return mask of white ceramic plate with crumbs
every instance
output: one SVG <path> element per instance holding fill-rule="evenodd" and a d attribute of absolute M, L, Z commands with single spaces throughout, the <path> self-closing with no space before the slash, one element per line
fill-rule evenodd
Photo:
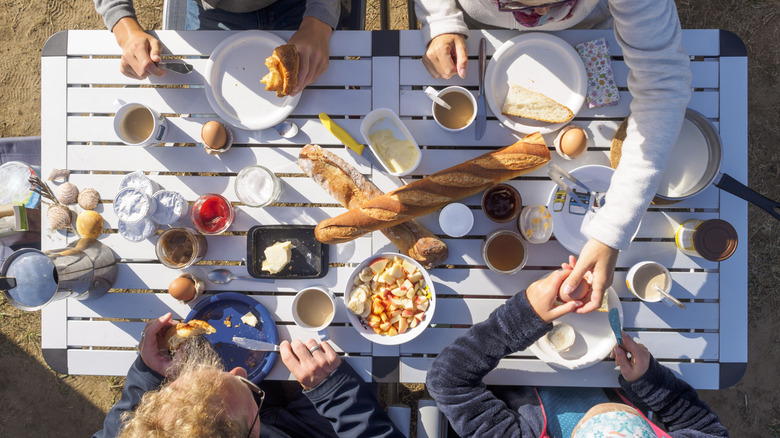
<path fill-rule="evenodd" d="M 527 348 L 541 360 L 554 367 L 571 370 L 586 368 L 600 362 L 606 358 L 617 344 L 616 339 L 609 322 L 607 312 L 593 311 L 585 314 L 568 313 L 554 322 L 570 324 L 575 330 L 575 343 L 565 352 L 555 351 L 546 340 L 547 333 Z M 623 321 L 622 305 L 614 289 L 610 287 L 607 291 L 610 306 L 615 306 L 618 310 L 622 327 Z"/>
<path fill-rule="evenodd" d="M 270 56 L 275 48 L 287 42 L 273 34 L 259 30 L 241 31 L 222 41 L 213 51 L 208 61 L 206 71 L 206 96 L 211 106 L 218 115 L 229 124 L 240 129 L 259 130 L 272 127 L 283 121 L 292 112 L 300 98 L 300 93 L 293 97 L 289 96 L 278 98 L 274 91 L 265 91 L 265 85 L 259 81 L 269 72 L 264 60 Z"/>
<path fill-rule="evenodd" d="M 561 128 L 567 123 L 553 124 L 530 119 L 503 115 L 501 111 L 511 82 L 533 91 L 538 92 L 568 107 L 576 115 L 584 103 L 587 91 L 587 77 L 583 62 L 573 47 L 561 38 L 545 33 L 534 32 L 520 35 L 507 41 L 496 50 L 488 65 L 485 79 L 486 87 L 486 100 L 492 112 L 504 126 L 524 134 L 539 132 L 543 134 L 549 133 Z"/>

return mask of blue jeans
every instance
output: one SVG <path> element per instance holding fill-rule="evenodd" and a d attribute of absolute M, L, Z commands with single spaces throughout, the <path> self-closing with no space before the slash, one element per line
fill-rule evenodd
<path fill-rule="evenodd" d="M 187 0 L 187 16 L 185 22 L 185 30 L 249 30 L 253 29 L 276 30 L 297 30 L 302 20 L 305 9 L 305 0 L 279 0 L 265 8 L 250 12 L 242 13 L 236 13 L 218 9 L 204 10 L 196 0 Z"/>

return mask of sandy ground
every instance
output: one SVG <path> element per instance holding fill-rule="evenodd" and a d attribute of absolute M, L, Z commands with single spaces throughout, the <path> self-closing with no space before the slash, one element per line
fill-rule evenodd
<path fill-rule="evenodd" d="M 105 414 L 120 395 L 123 378 L 58 375 L 45 366 L 40 353 L 40 312 L 22 313 L 0 298 L 0 401 L 0 435 L 9 437 L 44 436 L 54 432 L 63 437 L 88 436 L 100 428 Z M 780 302 L 777 286 L 780 282 L 780 223 L 751 205 L 749 213 L 749 359 L 748 371 L 736 386 L 718 391 L 701 391 L 702 397 L 711 405 L 734 436 L 780 436 L 777 364 L 780 360 L 780 320 L 776 317 Z M 777 151 L 778 138 L 780 90 L 778 83 L 780 55 L 777 20 L 780 16 L 780 3 L 776 0 L 677 0 L 683 28 L 721 28 L 734 32 L 746 43 L 749 56 L 749 145 L 750 186 L 774 199 L 780 199 L 780 155 Z M 64 29 L 99 29 L 104 27 L 90 1 L 37 0 L 0 0 L 0 81 L 0 137 L 40 135 L 40 50 L 49 35 Z M 162 0 L 135 0 L 140 22 L 147 28 L 160 29 Z M 406 4 L 399 0 L 391 0 L 391 29 L 406 28 Z M 370 29 L 379 27 L 377 0 L 368 0 L 368 23 Z M 419 386 L 401 388 L 402 399 L 414 400 L 423 394 Z"/>

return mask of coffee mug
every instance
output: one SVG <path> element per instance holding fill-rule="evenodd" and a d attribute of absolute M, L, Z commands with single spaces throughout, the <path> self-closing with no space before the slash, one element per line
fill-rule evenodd
<path fill-rule="evenodd" d="M 657 285 L 667 292 L 671 291 L 672 282 L 671 275 L 666 267 L 654 261 L 642 261 L 631 267 L 626 276 L 626 283 L 629 290 L 636 297 L 645 302 L 661 302 L 664 298 L 662 293 L 657 290 L 652 286 Z"/>
<path fill-rule="evenodd" d="M 167 119 L 152 109 L 140 103 L 127 103 L 121 105 L 116 112 L 114 119 L 114 129 L 116 134 L 123 143 L 133 146 L 147 146 L 156 145 L 163 142 L 167 128 Z"/>
<path fill-rule="evenodd" d="M 455 132 L 462 131 L 471 125 L 475 121 L 476 115 L 477 101 L 471 92 L 464 88 L 459 86 L 449 86 L 438 92 L 437 96 L 449 104 L 451 107 L 450 111 L 435 102 L 432 103 L 432 111 L 434 119 L 439 126 L 446 131 Z"/>
<path fill-rule="evenodd" d="M 321 340 L 328 338 L 325 329 L 331 324 L 336 312 L 336 301 L 334 295 L 328 290 L 324 288 L 316 286 L 312 286 L 304 289 L 298 292 L 295 297 L 292 304 L 292 313 L 293 319 L 296 325 L 306 330 L 319 332 Z"/>

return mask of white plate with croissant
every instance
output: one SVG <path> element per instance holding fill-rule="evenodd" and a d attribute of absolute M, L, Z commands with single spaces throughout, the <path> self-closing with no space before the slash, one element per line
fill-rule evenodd
<path fill-rule="evenodd" d="M 545 33 L 527 33 L 508 40 L 497 49 L 488 65 L 485 78 L 486 101 L 492 112 L 504 126 L 516 131 L 527 134 L 538 132 L 544 134 L 552 132 L 562 127 L 575 116 L 584 103 L 587 91 L 587 77 L 583 62 L 572 46 L 561 38 Z M 537 93 L 570 110 L 570 116 L 566 121 L 553 122 L 502 114 L 502 110 L 513 85 L 518 86 L 528 94 L 539 97 L 540 102 L 531 102 L 535 105 L 542 106 L 551 103 Z"/>
<path fill-rule="evenodd" d="M 210 104 L 216 113 L 229 124 L 241 129 L 258 130 L 269 128 L 285 120 L 295 107 L 301 95 L 278 97 L 274 91 L 266 91 L 266 85 L 259 81 L 270 71 L 264 61 L 272 55 L 276 47 L 286 44 L 284 40 L 277 36 L 268 32 L 257 30 L 241 31 L 222 41 L 213 51 L 208 61 L 206 71 L 206 95 Z"/>

